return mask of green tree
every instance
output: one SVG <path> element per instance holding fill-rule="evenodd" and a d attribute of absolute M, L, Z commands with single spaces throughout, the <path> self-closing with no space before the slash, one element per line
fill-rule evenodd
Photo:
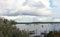
<path fill-rule="evenodd" d="M 16 22 L 12 20 L 8 20 L 3 18 L 4 19 L 0 18 L 0 37 L 29 37 L 29 35 L 26 31 L 20 30 L 15 26 L 15 24 Z"/>

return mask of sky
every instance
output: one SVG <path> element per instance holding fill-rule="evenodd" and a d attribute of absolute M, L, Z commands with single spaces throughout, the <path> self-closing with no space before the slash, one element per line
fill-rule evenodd
<path fill-rule="evenodd" d="M 44 22 L 48 21 L 49 22 L 50 21 L 57 22 L 55 21 L 60 22 L 60 3 L 59 5 L 60 1 L 60 0 L 0 0 L 0 16 L 3 17 L 4 17 L 8 19 L 12 19 L 17 21 L 21 21 L 24 22 L 22 21 L 27 22 L 25 21 L 29 22 L 28 21 L 32 22 L 36 21 L 34 22 L 38 21 L 36 22 L 40 21 L 38 22 L 43 21 Z"/>

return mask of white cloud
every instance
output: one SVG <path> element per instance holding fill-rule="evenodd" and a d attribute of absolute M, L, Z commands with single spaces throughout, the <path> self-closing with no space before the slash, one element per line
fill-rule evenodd
<path fill-rule="evenodd" d="M 55 6 L 56 7 L 52 8 L 52 16 L 55 17 L 59 17 L 60 15 L 60 3 L 59 5 L 60 1 L 60 0 L 54 0 L 54 4 Z"/>
<path fill-rule="evenodd" d="M 49 5 L 49 0 L 32 0 L 34 1 L 30 0 L 0 0 L 1 2 L 0 3 L 1 7 L 0 5 L 1 8 L 0 9 L 5 10 L 5 9 L 10 12 L 6 12 L 6 15 L 13 15 L 16 14 L 14 15 L 18 14 L 16 15 L 24 14 L 28 11 L 29 14 L 25 14 L 27 15 L 31 15 L 32 14 L 33 15 L 40 15 L 38 16 L 43 15 L 47 15 L 51 14 L 51 11 Z M 25 6 L 23 5 L 25 1 L 26 2 L 27 1 L 28 2 Z M 2 12 L 2 15 L 4 15 L 4 12 Z M 32 6 L 31 7 L 31 5 L 32 5 Z M 9 14 L 7 14 L 7 13 L 8 13 Z M 31 13 L 31 14 L 30 14 L 30 13 Z"/>
<path fill-rule="evenodd" d="M 36 16 L 42 16 L 47 15 L 45 16 L 54 17 L 52 18 L 60 16 L 60 6 L 59 2 L 60 4 L 59 0 L 54 0 L 55 7 L 53 8 L 50 7 L 50 3 L 49 0 L 0 0 L 0 17 L 2 15 L 6 16 L 4 15 L 9 16 L 14 16 L 19 15 L 17 16 L 22 15 L 29 15 L 33 16 L 31 15 Z"/>
<path fill-rule="evenodd" d="M 9 20 L 14 20 L 18 22 L 52 22 L 50 21 L 55 22 L 60 22 L 60 18 L 58 17 L 52 18 L 54 17 L 47 17 L 39 16 L 41 17 L 34 16 L 30 16 L 26 15 L 20 16 L 21 15 L 17 16 L 0 16 L 3 17 Z"/>
<path fill-rule="evenodd" d="M 47 17 L 40 17 L 42 18 L 38 18 L 38 20 L 45 21 L 49 20 L 48 19 Z"/>
<path fill-rule="evenodd" d="M 10 20 L 12 20 L 10 19 L 14 20 L 18 22 L 40 22 L 43 21 L 41 22 L 50 21 L 51 17 L 44 17 L 40 16 L 42 17 L 32 16 L 25 15 L 21 16 L 0 16 L 5 18 Z"/>
<path fill-rule="evenodd" d="M 60 22 L 60 19 L 55 19 L 52 21 L 56 22 Z"/>
<path fill-rule="evenodd" d="M 60 3 L 59 5 L 60 1 L 60 0 L 54 0 L 55 6 L 60 7 Z"/>

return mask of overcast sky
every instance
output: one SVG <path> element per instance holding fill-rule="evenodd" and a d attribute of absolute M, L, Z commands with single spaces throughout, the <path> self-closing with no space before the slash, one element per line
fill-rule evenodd
<path fill-rule="evenodd" d="M 30 17 L 30 18 L 33 18 L 31 19 L 32 21 L 37 21 L 39 19 L 40 21 L 60 21 L 60 4 L 59 3 L 60 3 L 60 0 L 0 0 L 0 16 L 4 16 L 5 18 L 10 18 L 10 19 L 13 19 L 14 18 L 16 20 L 19 17 L 19 18 L 22 17 L 21 19 L 23 18 L 25 18 L 23 21 L 26 21 L 26 18 Z M 28 19 L 27 21 L 30 21 L 30 19 Z M 32 19 L 36 19 L 36 20 L 32 20 Z M 19 20 L 21 21 L 20 19 Z M 39 18 L 37 19 L 37 18 Z"/>

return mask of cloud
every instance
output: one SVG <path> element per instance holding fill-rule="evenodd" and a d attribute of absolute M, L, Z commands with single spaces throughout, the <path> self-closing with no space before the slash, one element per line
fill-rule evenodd
<path fill-rule="evenodd" d="M 51 14 L 51 10 L 49 6 L 49 1 L 47 0 L 32 0 L 34 1 L 30 0 L 0 0 L 1 1 L 0 4 L 0 6 L 1 4 L 0 9 L 4 10 L 1 12 L 3 14 L 0 14 L 1 15 L 13 16 L 22 15 L 32 15 L 36 16 L 45 15 L 50 15 Z M 6 11 L 7 12 L 4 11 L 5 9 Z"/>
<path fill-rule="evenodd" d="M 59 5 L 60 1 L 60 0 L 54 0 L 55 6 L 60 7 L 60 3 Z"/>
<path fill-rule="evenodd" d="M 0 16 L 5 18 L 7 18 L 5 19 L 11 20 L 11 19 L 16 21 L 19 22 L 44 22 L 51 21 L 51 19 L 50 21 L 51 17 L 44 17 L 40 16 L 42 17 L 32 16 L 25 15 L 21 16 Z"/>
<path fill-rule="evenodd" d="M 56 7 L 52 8 L 52 16 L 57 17 L 59 17 L 60 15 L 60 3 L 59 5 L 60 1 L 60 0 L 54 0 L 54 4 L 55 6 Z"/>
<path fill-rule="evenodd" d="M 12 8 L 14 0 L 0 0 L 0 9 L 12 9 L 13 7 Z"/>
<path fill-rule="evenodd" d="M 52 21 L 56 22 L 60 22 L 60 18 L 59 19 L 55 19 Z"/>
<path fill-rule="evenodd" d="M 27 5 L 31 7 L 42 8 L 46 7 L 44 5 L 41 1 L 35 2 L 37 1 L 27 0 L 22 4 L 25 6 Z"/>
<path fill-rule="evenodd" d="M 41 16 L 45 16 L 43 17 L 47 16 L 51 17 L 50 21 L 51 20 L 53 19 L 51 18 L 59 17 L 60 15 L 60 6 L 59 2 L 60 4 L 59 0 L 0 0 L 0 16 L 18 16 L 27 15 L 40 17 Z M 49 17 L 47 17 L 47 18 L 48 18 Z M 39 17 L 39 19 L 40 19 L 40 18 Z"/>
<path fill-rule="evenodd" d="M 34 16 L 24 15 L 21 15 L 17 16 L 0 16 L 3 17 L 9 20 L 14 20 L 18 22 L 60 22 L 60 18 L 58 17 L 51 17 L 39 16 L 41 17 Z"/>

